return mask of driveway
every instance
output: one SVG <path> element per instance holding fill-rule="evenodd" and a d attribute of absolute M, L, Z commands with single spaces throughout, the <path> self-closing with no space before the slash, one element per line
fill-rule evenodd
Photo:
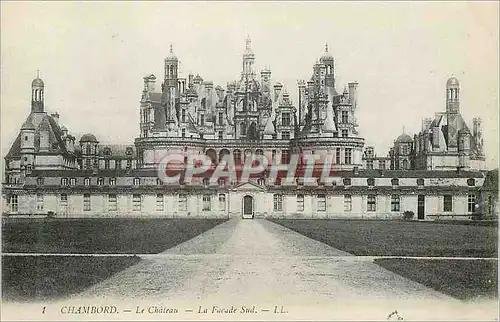
<path fill-rule="evenodd" d="M 406 319 L 477 319 L 481 317 L 489 318 L 494 307 L 490 305 L 485 309 L 480 305 L 461 302 L 387 270 L 371 262 L 316 241 L 267 220 L 250 220 L 232 219 L 186 242 L 159 254 L 144 256 L 140 263 L 121 272 L 73 298 L 100 301 L 113 299 L 133 303 L 153 303 L 170 307 L 179 307 L 187 316 L 177 316 L 178 319 L 278 319 L 353 319 L 386 320 L 392 312 L 399 311 L 388 319 L 397 321 L 397 316 Z M 232 305 L 239 310 L 243 306 L 256 312 L 235 315 L 217 312 L 218 307 L 229 309 Z"/>

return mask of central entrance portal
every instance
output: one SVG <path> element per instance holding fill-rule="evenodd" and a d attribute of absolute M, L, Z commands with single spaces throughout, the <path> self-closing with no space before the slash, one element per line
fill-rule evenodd
<path fill-rule="evenodd" d="M 254 198 L 248 195 L 243 198 L 243 212 L 242 217 L 245 219 L 252 219 L 254 216 L 253 212 L 254 210 Z"/>

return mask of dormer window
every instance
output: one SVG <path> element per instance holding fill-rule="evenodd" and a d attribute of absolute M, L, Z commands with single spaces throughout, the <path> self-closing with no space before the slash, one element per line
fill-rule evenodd
<path fill-rule="evenodd" d="M 133 153 L 133 149 L 131 147 L 127 147 L 126 150 L 126 154 L 127 156 L 131 156 Z"/>
<path fill-rule="evenodd" d="M 104 153 L 105 158 L 106 157 L 110 157 L 111 155 L 111 149 L 107 148 L 106 148 L 103 153 Z"/>

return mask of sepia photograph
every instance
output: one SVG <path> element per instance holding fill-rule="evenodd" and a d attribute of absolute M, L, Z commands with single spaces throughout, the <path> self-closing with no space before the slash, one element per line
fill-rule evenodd
<path fill-rule="evenodd" d="M 499 8 L 498 1 L 395 2 L 343 1 L 213 1 L 4 1 L 0 1 L 1 211 L 1 321 L 141 320 L 312 321 L 498 321 Z"/>

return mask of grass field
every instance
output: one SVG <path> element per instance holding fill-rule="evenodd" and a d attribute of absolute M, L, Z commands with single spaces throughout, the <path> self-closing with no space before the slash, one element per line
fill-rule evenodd
<path fill-rule="evenodd" d="M 77 253 L 86 254 L 99 253 L 108 254 L 115 253 L 124 254 L 159 253 L 190 239 L 208 230 L 225 221 L 224 219 L 69 219 L 10 219 L 3 219 L 2 232 L 2 252 L 7 253 Z M 134 256 L 113 257 L 36 256 L 2 256 L 2 299 L 6 301 L 22 301 L 45 300 L 63 298 L 83 290 L 138 262 L 141 258 Z"/>
<path fill-rule="evenodd" d="M 420 222 L 360 220 L 286 220 L 278 219 L 273 221 L 308 237 L 320 241 L 338 249 L 357 255 L 386 256 L 431 256 L 454 257 L 497 257 L 498 251 L 498 231 L 497 227 L 474 225 L 448 224 Z M 441 292 L 463 300 L 467 300 L 480 297 L 498 297 L 497 283 L 498 261 L 474 260 L 398 259 L 376 259 L 375 263 L 389 270 Z"/>
<path fill-rule="evenodd" d="M 142 253 L 158 253 L 192 238 L 204 232 L 225 221 L 225 219 L 158 219 L 154 218 L 144 219 L 131 218 L 61 219 L 18 219 L 9 218 L 3 219 L 2 232 L 2 252 L 7 253 L 15 252 L 64 253 L 121 253 L 137 254 Z"/>
<path fill-rule="evenodd" d="M 42 301 L 55 300 L 66 297 L 84 290 L 90 286 L 101 281 L 126 268 L 139 262 L 140 258 L 135 256 L 119 257 L 100 257 L 38 256 L 2 256 L 2 301 Z"/>
<path fill-rule="evenodd" d="M 411 221 L 339 220 L 298 220 L 276 219 L 272 221 L 309 237 L 350 253 L 357 255 L 371 255 L 380 256 L 384 255 L 403 256 L 428 256 L 497 257 L 498 251 L 498 244 L 497 240 L 498 228 L 494 227 L 451 224 L 432 223 Z"/>
<path fill-rule="evenodd" d="M 415 281 L 441 292 L 462 300 L 467 300 L 481 298 L 498 298 L 498 262 L 489 260 L 447 260 L 425 259 L 376 259 L 375 263 L 391 271 L 407 277 Z"/>

